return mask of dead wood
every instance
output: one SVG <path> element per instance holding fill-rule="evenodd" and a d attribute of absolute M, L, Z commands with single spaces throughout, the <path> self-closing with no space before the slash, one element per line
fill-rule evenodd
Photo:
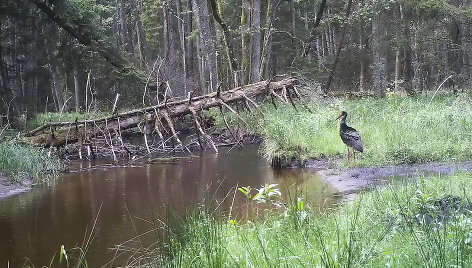
<path fill-rule="evenodd" d="M 262 112 L 254 100 L 258 97 L 269 96 L 287 102 L 281 95 L 290 94 L 290 89 L 292 89 L 296 97 L 299 97 L 295 88 L 299 81 L 295 78 L 290 77 L 277 81 L 264 81 L 226 91 L 216 92 L 201 96 L 194 97 L 190 96 L 186 99 L 175 101 L 167 101 L 162 104 L 147 107 L 113 115 L 103 118 L 69 122 L 61 122 L 46 124 L 35 129 L 25 134 L 24 140 L 28 143 L 39 146 L 50 147 L 50 146 L 59 147 L 68 144 L 86 140 L 89 144 L 93 138 L 103 135 L 108 136 L 108 145 L 113 149 L 113 144 L 110 133 L 119 132 L 140 126 L 146 126 L 144 132 L 145 138 L 149 129 L 148 124 L 154 124 L 154 131 L 159 135 L 160 141 L 164 142 L 163 132 L 168 132 L 182 149 L 186 150 L 177 134 L 172 119 L 191 114 L 194 120 L 198 134 L 202 135 L 209 145 L 216 151 L 216 147 L 214 143 L 205 132 L 198 115 L 201 111 L 216 107 L 220 108 L 224 107 L 236 115 L 239 120 L 247 124 L 230 105 L 240 102 L 252 104 L 262 115 Z"/>

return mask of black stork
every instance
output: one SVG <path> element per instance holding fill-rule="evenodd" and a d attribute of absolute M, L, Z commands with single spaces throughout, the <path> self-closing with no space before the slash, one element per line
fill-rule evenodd
<path fill-rule="evenodd" d="M 347 112 L 343 111 L 340 114 L 337 119 L 341 119 L 340 126 L 340 136 L 342 140 L 348 147 L 348 161 L 350 161 L 351 154 L 350 147 L 354 149 L 352 153 L 355 159 L 355 150 L 361 152 L 363 152 L 363 145 L 361 137 L 357 130 L 351 127 L 350 127 L 346 124 Z"/>

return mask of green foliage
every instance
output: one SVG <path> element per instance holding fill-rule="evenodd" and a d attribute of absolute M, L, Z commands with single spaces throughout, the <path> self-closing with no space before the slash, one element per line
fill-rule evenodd
<path fill-rule="evenodd" d="M 257 192 L 253 197 L 251 193 L 252 189 L 250 186 L 242 187 L 238 188 L 239 191 L 244 194 L 247 198 L 251 200 L 256 201 L 259 203 L 266 203 L 272 200 L 281 196 L 281 192 L 280 191 L 277 187 L 279 185 L 275 184 L 265 184 L 264 186 L 257 190 Z"/>
<path fill-rule="evenodd" d="M 144 27 L 147 38 L 147 42 L 149 42 L 151 48 L 157 50 L 161 44 L 160 43 L 161 37 L 162 39 L 163 30 L 162 5 L 162 1 L 148 0 L 144 0 L 143 11 L 141 17 Z"/>
<path fill-rule="evenodd" d="M 109 116 L 109 114 L 100 112 L 94 113 L 82 113 L 71 112 L 67 113 L 43 113 L 37 114 L 33 119 L 26 121 L 26 129 L 31 130 L 38 127 L 48 123 L 59 122 L 72 122 L 76 120 L 82 120 L 98 118 L 102 117 Z"/>
<path fill-rule="evenodd" d="M 92 0 L 73 0 L 67 2 L 68 6 L 69 12 L 75 16 L 75 20 L 87 25 L 88 27 L 92 27 L 98 31 L 107 29 L 108 30 L 112 29 L 113 23 L 113 18 L 115 11 L 115 7 L 111 3 L 109 4 L 105 2 L 100 3 L 100 1 Z M 100 26 L 102 27 L 95 27 Z M 104 34 L 104 32 L 101 33 Z"/>
<path fill-rule="evenodd" d="M 171 258 L 156 260 L 153 267 L 468 267 L 472 265 L 472 239 L 471 204 L 468 198 L 472 192 L 472 174 L 462 174 L 443 178 L 437 177 L 404 184 L 399 182 L 385 189 L 363 194 L 353 202 L 344 204 L 339 210 L 327 215 L 319 216 L 308 208 L 300 207 L 306 213 L 303 221 L 293 219 L 300 214 L 292 213 L 273 213 L 267 218 L 245 223 L 235 224 L 222 222 L 202 212 L 191 218 L 177 238 L 173 233 L 170 246 L 174 251 Z M 439 225 L 423 224 L 413 216 L 422 213 L 421 208 L 424 202 L 434 205 L 437 200 L 443 200 L 447 196 L 455 196 L 466 210 L 451 210 L 448 218 Z M 423 200 L 418 200 L 417 192 L 428 197 Z"/>
<path fill-rule="evenodd" d="M 61 245 L 61 247 L 59 253 L 59 262 L 61 265 L 64 261 L 66 264 L 67 267 L 68 265 L 68 256 L 66 251 L 64 245 Z"/>
<path fill-rule="evenodd" d="M 13 141 L 13 142 L 0 143 L 0 170 L 5 171 L 15 179 L 20 179 L 24 176 L 32 176 L 36 182 L 44 181 L 48 180 L 51 176 L 56 174 L 62 166 L 61 162 L 55 154 L 48 155 L 45 149 L 22 145 Z"/>
<path fill-rule="evenodd" d="M 291 106 L 278 103 L 279 109 L 275 109 L 269 104 L 263 106 L 265 114 L 264 118 L 257 118 L 247 115 L 251 131 L 262 134 L 265 140 L 261 150 L 267 159 L 282 158 L 288 159 L 295 157 L 303 159 L 327 156 L 337 156 L 345 154 L 347 150 L 339 136 L 339 122 L 335 120 L 340 111 L 344 110 L 348 112 L 348 124 L 360 131 L 364 144 L 365 152 L 360 154 L 355 164 L 360 165 L 389 165 L 409 163 L 422 163 L 436 161 L 468 160 L 472 158 L 472 110 L 469 105 L 472 96 L 467 93 L 455 95 L 445 93 L 436 95 L 431 103 L 432 94 L 409 98 L 395 95 L 382 99 L 356 99 L 340 100 L 328 103 L 311 103 L 309 106 L 313 113 L 303 110 L 295 111 Z M 221 124 L 219 118 L 216 124 Z M 234 118 L 230 122 L 235 123 Z"/>

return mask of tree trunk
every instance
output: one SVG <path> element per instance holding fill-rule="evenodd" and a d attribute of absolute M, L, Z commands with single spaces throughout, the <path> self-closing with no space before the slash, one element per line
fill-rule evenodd
<path fill-rule="evenodd" d="M 182 62 L 184 81 L 184 95 L 187 95 L 187 80 L 188 74 L 187 57 L 186 38 L 185 19 L 183 15 L 182 8 L 181 0 L 175 0 L 175 4 L 177 13 L 178 25 L 178 29 L 179 35 L 180 45 L 182 56 Z"/>
<path fill-rule="evenodd" d="M 472 59 L 471 55 L 472 51 L 472 27 L 471 25 L 467 23 L 463 23 L 462 26 L 464 30 L 463 31 L 462 39 L 461 44 L 462 42 L 463 56 L 463 63 L 462 73 L 465 84 L 470 87 L 472 84 Z"/>
<path fill-rule="evenodd" d="M 126 44 L 125 40 L 126 38 L 126 33 L 125 35 L 126 29 L 126 24 L 124 10 L 123 0 L 116 0 L 116 17 L 118 28 L 118 46 L 124 48 L 125 48 Z"/>
<path fill-rule="evenodd" d="M 165 50 L 164 59 L 166 60 L 168 67 L 172 66 L 176 62 L 177 58 L 176 54 L 175 35 L 173 29 L 173 23 L 172 25 L 173 18 L 170 13 L 171 6 L 170 4 L 170 0 L 166 0 L 163 4 L 163 27 Z"/>
<path fill-rule="evenodd" d="M 395 69 L 394 86 L 394 91 L 396 91 L 396 92 L 400 90 L 400 50 L 398 47 L 395 52 Z"/>
<path fill-rule="evenodd" d="M 80 43 L 88 47 L 93 51 L 97 52 L 101 56 L 108 62 L 117 69 L 117 71 L 128 78 L 133 78 L 138 82 L 143 84 L 146 82 L 142 71 L 135 69 L 129 60 L 124 56 L 122 52 L 113 45 L 104 39 L 101 33 L 91 25 L 87 18 L 83 18 L 74 13 L 74 10 L 70 8 L 58 8 L 54 5 L 56 1 L 28 0 L 33 3 L 53 21 L 73 37 Z"/>
<path fill-rule="evenodd" d="M 385 91 L 387 83 L 387 61 L 385 53 L 385 39 L 386 35 L 385 18 L 385 8 L 382 4 L 378 3 L 374 0 L 373 4 L 374 6 L 374 13 L 372 21 L 372 34 L 373 56 L 372 73 L 373 71 L 373 85 L 377 96 L 381 97 L 385 96 Z"/>
<path fill-rule="evenodd" d="M 251 77 L 250 82 L 252 83 L 259 82 L 261 79 L 260 66 L 261 68 L 261 0 L 252 0 L 253 2 L 251 20 Z"/>
<path fill-rule="evenodd" d="M 297 46 L 295 41 L 296 33 L 296 17 L 297 17 L 295 5 L 295 1 L 293 0 L 289 0 L 290 10 L 290 39 L 292 50 L 293 51 L 291 57 L 291 64 L 292 66 L 295 61 L 297 56 Z M 293 73 L 290 74 L 293 75 Z"/>
<path fill-rule="evenodd" d="M 64 104 L 62 93 L 59 80 L 55 66 L 53 66 L 50 62 L 49 64 L 49 69 L 51 77 L 51 86 L 53 95 L 55 100 L 56 108 L 57 112 L 61 112 L 62 108 Z"/>
<path fill-rule="evenodd" d="M 462 26 L 460 20 L 453 19 L 453 22 L 448 25 L 448 30 L 450 38 L 450 42 L 448 44 L 448 51 L 447 49 L 448 57 L 448 69 L 454 73 L 454 79 L 450 79 L 449 86 L 453 87 L 459 85 L 457 84 L 462 84 L 461 78 L 461 74 L 463 62 L 462 52 L 461 35 L 463 35 L 462 30 Z"/>
<path fill-rule="evenodd" d="M 209 80 L 209 88 L 205 88 L 203 92 L 206 93 L 212 92 L 217 90 L 219 82 L 218 75 L 218 70 L 216 53 L 216 49 L 213 35 L 210 27 L 208 3 L 207 0 L 195 0 L 197 12 L 197 20 L 200 31 L 200 35 L 203 43 L 204 44 L 203 51 L 208 68 Z"/>
<path fill-rule="evenodd" d="M 196 93 L 200 94 L 204 94 L 205 90 L 208 86 L 207 85 L 206 76 L 207 78 L 207 70 L 204 49 L 204 44 L 202 39 L 201 34 L 200 34 L 195 37 L 197 38 L 193 38 L 190 40 L 194 40 L 195 44 L 196 57 L 197 61 L 196 61 L 198 73 L 199 83 L 200 86 Z M 192 10 L 191 14 L 194 14 L 198 20 L 197 0 L 191 0 L 192 2 Z"/>
<path fill-rule="evenodd" d="M 401 4 L 399 8 L 400 13 L 401 25 L 403 29 L 404 40 L 405 40 L 403 44 L 404 60 L 403 72 L 404 76 L 403 81 L 404 79 L 404 88 L 409 95 L 414 93 L 413 83 L 413 79 L 415 75 L 415 71 L 412 65 L 413 61 L 412 56 L 412 52 L 411 39 L 410 28 L 409 17 L 405 13 Z"/>
<path fill-rule="evenodd" d="M 74 75 L 74 86 L 75 106 L 75 110 L 77 113 L 81 112 L 82 108 L 82 92 L 80 78 L 80 72 L 76 65 L 75 67 L 74 65 L 73 73 Z"/>
<path fill-rule="evenodd" d="M 142 10 L 142 5 L 141 0 L 135 0 L 136 2 L 136 7 L 135 18 L 136 32 L 138 44 L 140 60 L 143 70 L 147 66 L 147 62 L 150 55 L 149 56 L 149 51 L 146 36 L 141 18 Z"/>
<path fill-rule="evenodd" d="M 413 79 L 414 89 L 420 92 L 424 91 L 423 90 L 423 75 L 420 57 L 420 54 L 418 53 L 419 47 L 418 38 L 418 34 L 416 33 L 414 34 L 413 43 L 413 66 L 415 75 Z"/>
<path fill-rule="evenodd" d="M 7 63 L 5 59 L 5 54 L 3 46 L 1 45 L 0 46 L 0 96 L 2 96 L 0 100 L 0 115 L 8 114 L 7 107 L 9 105 L 5 105 L 6 102 L 9 97 L 10 93 L 9 80 L 8 68 Z M 3 45 L 3 28 L 2 21 L 0 18 L 0 41 Z M 1 124 L 3 119 L 4 118 L 0 119 L 0 126 Z"/>
<path fill-rule="evenodd" d="M 221 27 L 223 31 L 223 39 L 228 61 L 230 68 L 231 75 L 233 78 L 233 84 L 236 85 L 239 83 L 235 77 L 235 72 L 237 71 L 238 67 L 236 59 L 234 52 L 230 30 L 228 25 L 224 19 L 222 15 L 221 6 L 221 0 L 210 0 L 213 16 L 215 20 Z"/>
<path fill-rule="evenodd" d="M 312 28 L 310 33 L 308 41 L 307 40 L 308 48 L 305 50 L 308 51 L 310 50 L 310 46 L 313 42 L 318 36 L 317 29 L 321 21 L 322 17 L 323 14 L 326 8 L 326 0 L 321 0 L 315 20 Z"/>
<path fill-rule="evenodd" d="M 143 124 L 157 123 L 166 121 L 169 128 L 173 130 L 172 120 L 169 118 L 177 118 L 189 114 L 194 114 L 203 110 L 215 107 L 225 107 L 233 113 L 241 121 L 248 124 L 243 118 L 239 117 L 230 104 L 240 102 L 250 102 L 257 110 L 260 107 L 254 101 L 259 97 L 270 96 L 278 98 L 282 100 L 281 92 L 293 90 L 293 92 L 284 92 L 300 97 L 293 88 L 298 84 L 297 78 L 288 78 L 278 81 L 265 81 L 237 88 L 219 93 L 216 92 L 205 95 L 182 100 L 143 108 L 103 118 L 72 122 L 59 122 L 47 124 L 37 128 L 25 134 L 25 141 L 32 144 L 46 147 L 53 146 L 58 147 L 70 143 L 74 143 L 86 137 L 91 139 L 108 131 L 112 132 L 118 129 L 123 130 L 136 127 Z M 99 126 L 97 127 L 85 129 L 85 124 Z M 175 134 L 176 131 L 170 131 Z M 53 130 L 54 132 L 47 132 Z"/>
<path fill-rule="evenodd" d="M 251 0 L 242 0 L 242 5 L 241 22 L 240 26 L 241 30 L 241 42 L 242 40 L 241 47 L 241 68 L 242 75 L 241 73 L 242 84 L 248 84 L 250 77 L 250 62 L 251 54 L 250 47 L 251 43 L 250 32 L 250 24 L 251 4 Z"/>
<path fill-rule="evenodd" d="M 365 84 L 364 86 L 366 67 L 366 54 L 365 49 L 366 51 L 364 29 L 363 24 L 361 20 L 359 20 L 359 55 L 360 59 L 359 80 L 359 91 L 364 93 L 365 89 Z"/>
<path fill-rule="evenodd" d="M 270 74 L 270 70 L 272 53 L 272 47 L 273 21 L 275 17 L 276 11 L 281 1 L 282 0 L 278 0 L 277 4 L 274 7 L 274 0 L 268 0 L 267 2 L 266 15 L 264 35 L 262 46 L 261 64 L 261 68 L 260 73 L 266 76 Z"/>
<path fill-rule="evenodd" d="M 187 38 L 191 35 L 193 28 L 193 19 L 192 4 L 192 0 L 186 0 L 187 2 L 186 8 L 185 10 L 186 14 L 184 18 L 185 27 L 184 27 L 186 39 L 186 45 L 187 53 L 186 51 L 187 59 L 186 61 L 188 66 L 187 71 L 187 76 L 189 76 L 190 77 L 193 73 L 194 68 L 195 70 L 195 53 L 196 49 L 192 40 L 192 38 Z"/>
<path fill-rule="evenodd" d="M 330 71 L 324 90 L 325 95 L 328 92 L 334 76 L 337 64 L 339 60 L 340 55 L 344 42 L 349 23 L 350 11 L 351 13 L 352 0 L 349 0 L 347 4 L 345 15 L 345 21 L 344 23 L 340 41 L 338 45 L 333 63 L 331 68 Z"/>

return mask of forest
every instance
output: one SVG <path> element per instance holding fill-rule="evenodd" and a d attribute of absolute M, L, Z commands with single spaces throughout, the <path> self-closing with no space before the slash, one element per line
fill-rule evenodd
<path fill-rule="evenodd" d="M 0 266 L 12 267 L 472 267 L 472 0 L 1 0 L 0 5 L 0 242 Z"/>
<path fill-rule="evenodd" d="M 468 1 L 423 0 L 409 1 L 330 1 L 310 0 L 286 1 L 278 0 L 210 1 L 190 0 L 160 1 L 156 0 L 106 1 L 79 0 L 61 1 L 34 0 L 28 1 L 4 0 L 0 7 L 0 85 L 1 95 L 0 112 L 4 122 L 24 117 L 29 118 L 40 112 L 111 110 L 116 96 L 120 94 L 119 106 L 128 108 L 151 105 L 168 87 L 173 97 L 186 96 L 188 92 L 203 94 L 216 91 L 219 86 L 224 90 L 270 78 L 278 74 L 287 74 L 300 76 L 322 93 L 355 92 L 381 96 L 393 91 L 403 91 L 412 94 L 433 89 L 452 74 L 445 87 L 455 90 L 471 85 L 471 26 L 472 10 Z"/>

